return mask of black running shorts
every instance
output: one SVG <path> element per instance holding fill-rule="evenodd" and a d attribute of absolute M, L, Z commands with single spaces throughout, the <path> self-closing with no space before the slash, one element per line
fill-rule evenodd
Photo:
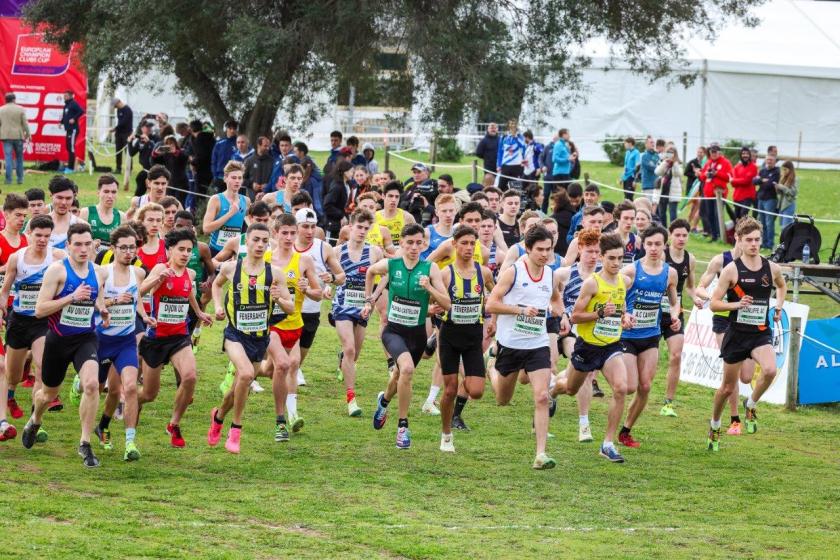
<path fill-rule="evenodd" d="M 172 356 L 182 349 L 191 346 L 191 337 L 187 334 L 156 338 L 151 338 L 147 336 L 142 338 L 138 347 L 140 356 L 147 365 L 152 368 L 162 367 L 169 362 Z"/>
<path fill-rule="evenodd" d="M 660 335 L 644 338 L 622 338 L 620 342 L 622 344 L 624 353 L 625 353 L 637 356 L 646 351 L 654 348 L 658 349 L 659 345 Z"/>
<path fill-rule="evenodd" d="M 497 342 L 498 348 L 498 352 L 495 364 L 495 368 L 503 377 L 523 370 L 527 373 L 545 369 L 550 369 L 551 365 L 549 346 L 533 349 L 516 349 L 505 346 Z"/>
<path fill-rule="evenodd" d="M 427 339 L 425 325 L 410 327 L 388 323 L 382 332 L 381 339 L 383 345 L 390 356 L 396 361 L 401 354 L 408 353 L 411 355 L 414 365 L 417 366 L 421 360 L 425 350 Z"/>
<path fill-rule="evenodd" d="M 441 328 L 438 339 L 438 349 L 441 368 L 444 375 L 455 374 L 459 372 L 461 362 L 463 361 L 465 376 L 485 377 L 485 367 L 482 348 L 483 340 L 483 325 L 479 323 L 472 325 L 459 325 L 444 323 Z"/>
<path fill-rule="evenodd" d="M 42 364 L 42 380 L 45 386 L 52 388 L 59 387 L 65 378 L 68 367 L 72 362 L 78 374 L 86 362 L 92 361 L 98 364 L 98 339 L 94 331 L 92 332 L 69 336 L 60 336 L 49 329 L 46 336 L 44 353 Z"/>
<path fill-rule="evenodd" d="M 766 345 L 772 345 L 772 335 L 770 329 L 754 333 L 738 331 L 729 328 L 724 335 L 721 345 L 720 356 L 725 363 L 732 364 L 739 363 L 751 357 L 751 352 L 756 348 Z"/>
<path fill-rule="evenodd" d="M 578 338 L 573 351 L 571 359 L 572 366 L 578 371 L 586 373 L 597 370 L 602 370 L 607 361 L 616 356 L 620 356 L 624 350 L 621 341 L 614 342 L 604 346 L 598 346 L 587 343 L 582 338 Z"/>
<path fill-rule="evenodd" d="M 6 327 L 6 343 L 9 348 L 16 349 L 30 349 L 34 341 L 41 337 L 45 337 L 48 329 L 48 318 L 39 319 L 33 316 L 21 315 L 11 311 Z"/>
<path fill-rule="evenodd" d="M 315 336 L 320 324 L 320 312 L 316 313 L 301 313 L 304 325 L 303 324 L 303 329 L 300 339 L 300 344 L 301 348 L 310 348 L 314 342 Z"/>

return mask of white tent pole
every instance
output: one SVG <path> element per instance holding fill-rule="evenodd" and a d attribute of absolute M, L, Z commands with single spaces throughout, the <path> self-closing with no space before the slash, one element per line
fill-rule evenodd
<path fill-rule="evenodd" d="M 706 146 L 705 135 L 706 113 L 707 94 L 708 72 L 708 60 L 703 58 L 703 67 L 701 75 L 702 82 L 701 91 L 700 125 L 700 145 Z"/>

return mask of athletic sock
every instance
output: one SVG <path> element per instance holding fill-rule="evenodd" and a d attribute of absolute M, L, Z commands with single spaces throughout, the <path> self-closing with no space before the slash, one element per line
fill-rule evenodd
<path fill-rule="evenodd" d="M 129 443 L 134 441 L 135 440 L 136 432 L 136 428 L 126 428 L 125 431 L 125 437 L 126 443 Z"/>
<path fill-rule="evenodd" d="M 426 404 L 433 404 L 437 397 L 439 393 L 441 388 L 436 385 L 431 385 L 428 396 L 426 400 Z"/>
<path fill-rule="evenodd" d="M 110 420 L 111 422 L 111 417 L 104 414 L 103 413 L 99 422 L 99 429 L 101 430 L 105 430 L 109 428 Z"/>
<path fill-rule="evenodd" d="M 13 399 L 15 395 L 15 390 L 13 389 L 8 389 L 7 396 L 8 399 Z"/>
<path fill-rule="evenodd" d="M 672 403 L 673 401 L 673 399 L 665 398 L 664 400 L 664 404 L 667 405 Z"/>
<path fill-rule="evenodd" d="M 613 441 L 604 440 L 602 444 L 602 448 L 608 449 L 613 448 L 611 449 L 615 449 Z"/>
<path fill-rule="evenodd" d="M 240 424 L 236 424 L 232 422 L 231 425 L 231 429 L 240 429 L 241 431 L 242 425 Z"/>
<path fill-rule="evenodd" d="M 276 423 L 279 424 L 285 424 L 286 422 L 285 415 L 281 414 L 281 415 L 276 416 Z"/>
<path fill-rule="evenodd" d="M 589 424 L 589 420 L 588 415 L 580 415 L 579 418 L 579 426 L 583 427 L 584 426 L 588 426 Z"/>
<path fill-rule="evenodd" d="M 387 357 L 387 366 L 389 370 L 395 366 L 395 361 L 393 358 L 389 357 L 388 359 Z"/>
<path fill-rule="evenodd" d="M 710 423 L 712 429 L 715 430 L 719 430 L 721 427 L 721 423 L 720 419 L 716 420 L 712 419 Z"/>
<path fill-rule="evenodd" d="M 753 400 L 751 396 L 747 398 L 746 407 L 746 408 L 751 409 L 755 408 L 756 406 L 756 402 L 754 401 Z"/>
<path fill-rule="evenodd" d="M 457 396 L 455 401 L 454 410 L 454 417 L 460 417 L 462 413 L 464 408 L 468 401 L 468 397 Z"/>
<path fill-rule="evenodd" d="M 355 400 L 355 392 L 353 388 L 348 388 L 346 391 L 346 397 L 347 403 L 350 403 L 354 398 Z"/>
<path fill-rule="evenodd" d="M 622 426 L 621 430 L 620 431 L 620 435 L 627 434 L 629 434 L 631 430 L 625 426 Z"/>
<path fill-rule="evenodd" d="M 731 416 L 731 422 L 736 422 L 740 423 L 740 416 L 738 415 L 733 415 L 735 416 Z"/>
<path fill-rule="evenodd" d="M 218 416 L 218 409 L 215 413 L 214 411 L 213 419 L 214 423 L 221 425 L 223 424 L 223 419 L 220 419 Z"/>
<path fill-rule="evenodd" d="M 398 421 L 398 428 L 408 428 L 408 419 L 406 418 L 400 418 Z"/>
<path fill-rule="evenodd" d="M 290 416 L 297 416 L 297 393 L 291 393 L 287 395 L 286 402 L 286 407 L 288 412 Z"/>

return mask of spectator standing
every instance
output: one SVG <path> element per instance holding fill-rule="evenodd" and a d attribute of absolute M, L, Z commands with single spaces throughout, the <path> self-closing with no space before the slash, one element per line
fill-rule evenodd
<path fill-rule="evenodd" d="M 525 145 L 524 136 L 518 132 L 517 123 L 516 119 L 508 122 L 508 131 L 500 140 L 497 154 L 496 171 L 500 174 L 498 183 L 499 189 L 503 192 L 508 189 L 508 183 L 512 180 L 517 180 L 522 177 L 523 169 L 522 164 L 525 157 Z"/>
<path fill-rule="evenodd" d="M 733 201 L 742 205 L 752 207 L 756 207 L 756 188 L 754 180 L 758 174 L 758 168 L 752 160 L 751 152 L 749 147 L 742 147 L 740 151 L 740 156 L 739 161 L 733 168 L 733 175 L 731 183 L 733 188 Z M 736 221 L 749 213 L 749 208 L 745 208 L 740 206 L 735 206 L 735 217 Z"/>
<path fill-rule="evenodd" d="M 142 120 L 139 126 L 139 130 L 128 139 L 128 153 L 130 158 L 138 154 L 138 161 L 141 168 L 135 179 L 136 183 L 135 196 L 139 197 L 146 193 L 146 180 L 148 172 L 152 165 L 152 156 L 154 148 L 158 144 L 160 139 L 152 133 L 153 122 L 146 120 Z"/>
<path fill-rule="evenodd" d="M 653 191 L 655 187 L 656 175 L 655 171 L 660 159 L 660 155 L 656 152 L 653 138 L 649 136 L 646 139 L 645 150 L 640 159 L 641 183 L 643 193 L 649 200 L 653 200 Z"/>
<path fill-rule="evenodd" d="M 577 231 L 582 221 L 585 209 L 591 207 L 600 206 L 600 190 L 597 185 L 591 184 L 588 184 L 584 190 L 583 195 L 583 206 L 579 208 L 573 217 L 566 238 L 567 242 L 570 244 L 574 238 Z M 578 183 L 572 183 L 573 186 Z"/>
<path fill-rule="evenodd" d="M 579 180 L 581 173 L 581 166 L 579 153 L 578 149 L 573 141 L 567 139 L 567 143 L 569 148 L 571 160 L 572 160 L 570 174 L 570 179 L 575 180 Z"/>
<path fill-rule="evenodd" d="M 329 242 L 334 246 L 337 241 L 345 214 L 345 209 L 350 199 L 353 168 L 349 161 L 339 161 L 334 168 L 332 180 L 324 201 L 325 228 Z"/>
<path fill-rule="evenodd" d="M 777 183 L 776 188 L 778 195 L 778 201 L 779 213 L 783 215 L 780 219 L 780 227 L 783 229 L 788 225 L 793 222 L 796 211 L 796 200 L 798 193 L 798 180 L 793 163 L 790 161 L 786 161 L 781 165 L 780 181 Z"/>
<path fill-rule="evenodd" d="M 313 201 L 314 208 L 320 220 L 322 220 L 324 215 L 323 206 L 323 177 L 320 170 L 315 162 L 308 154 L 308 146 L 302 142 L 296 142 L 293 147 L 294 153 L 298 160 L 303 170 L 303 183 L 302 188 L 309 194 Z"/>
<path fill-rule="evenodd" d="M 379 165 L 375 159 L 375 149 L 372 143 L 365 143 L 362 150 L 362 154 L 365 159 L 367 169 L 371 176 L 377 174 L 379 171 Z"/>
<path fill-rule="evenodd" d="M 255 153 L 255 149 L 251 147 L 247 135 L 241 134 L 236 137 L 236 147 L 232 157 L 232 160 L 244 163 L 246 159 Z"/>
<path fill-rule="evenodd" d="M 692 190 L 699 179 L 698 174 L 705 164 L 707 157 L 707 149 L 703 146 L 697 147 L 696 157 L 687 163 L 684 170 L 684 175 L 686 179 L 686 196 L 691 196 L 689 203 L 690 206 L 689 221 L 692 232 L 697 232 L 697 226 L 700 219 L 700 202 L 699 197 L 702 196 L 702 188 L 698 188 L 695 194 L 692 194 Z"/>
<path fill-rule="evenodd" d="M 194 120 L 190 122 L 190 138 L 188 155 L 193 172 L 197 191 L 202 194 L 206 194 L 209 187 L 213 181 L 212 164 L 212 154 L 216 141 L 213 133 L 209 130 L 205 130 L 204 123 L 199 120 Z"/>
<path fill-rule="evenodd" d="M 23 159 L 24 142 L 32 140 L 25 111 L 20 105 L 16 104 L 15 93 L 5 93 L 5 103 L 0 109 L 0 141 L 2 141 L 5 159 L 5 184 L 9 185 L 12 181 L 12 171 L 15 170 L 16 174 L 17 184 L 22 184 L 24 176 Z"/>
<path fill-rule="evenodd" d="M 132 133 L 134 127 L 133 120 L 133 111 L 125 102 L 118 98 L 113 98 L 113 105 L 116 110 L 116 126 L 110 130 L 114 135 L 114 139 L 116 154 L 116 173 L 122 172 L 123 167 L 123 152 L 127 151 L 128 140 Z"/>
<path fill-rule="evenodd" d="M 641 157 L 639 152 L 635 145 L 637 141 L 632 137 L 627 137 L 624 141 L 625 154 L 624 159 L 624 169 L 621 179 L 624 192 L 624 199 L 633 200 L 635 192 L 635 181 L 637 170 L 640 164 Z"/>
<path fill-rule="evenodd" d="M 274 159 L 270 152 L 271 140 L 265 136 L 259 136 L 257 142 L 257 148 L 255 153 L 253 153 L 245 159 L 244 164 L 245 169 L 243 180 L 243 186 L 246 195 L 253 202 L 259 196 L 261 197 L 264 192 L 272 173 L 274 165 Z"/>
<path fill-rule="evenodd" d="M 571 226 L 571 221 L 577 210 L 573 205 L 570 199 L 569 194 L 574 184 L 580 190 L 580 185 L 574 183 L 569 185 L 569 189 L 558 189 L 553 196 L 553 212 L 551 216 L 558 224 L 558 237 L 554 252 L 562 256 L 565 256 L 569 244 L 567 236 Z"/>
<path fill-rule="evenodd" d="M 404 184 L 404 191 L 400 199 L 399 207 L 412 215 L 417 223 L 428 225 L 434 216 L 434 204 L 437 194 L 437 182 L 430 178 L 430 170 L 424 163 L 416 163 L 411 167 L 412 179 L 407 180 Z"/>
<path fill-rule="evenodd" d="M 167 190 L 167 195 L 172 196 L 179 200 L 182 206 L 185 206 L 186 198 L 189 185 L 187 178 L 188 155 L 179 147 L 177 139 L 174 135 L 169 135 L 164 138 L 162 143 L 155 147 L 152 154 L 151 160 L 153 164 L 159 164 L 164 166 L 169 172 L 171 176 Z"/>
<path fill-rule="evenodd" d="M 359 150 L 360 142 L 357 136 L 353 136 L 348 137 L 346 145 L 351 151 L 351 155 L 350 162 L 354 167 L 360 165 L 365 166 L 367 165 L 367 161 L 365 157 Z"/>
<path fill-rule="evenodd" d="M 568 188 L 569 181 L 571 181 L 571 173 L 576 156 L 571 152 L 569 144 L 570 133 L 567 128 L 563 128 L 558 131 L 558 136 L 552 148 L 552 183 L 545 185 L 548 189 L 544 191 L 544 203 L 547 209 L 547 200 L 556 189 L 561 188 Z"/>
<path fill-rule="evenodd" d="M 528 183 L 537 183 L 539 179 L 541 171 L 540 160 L 544 147 L 542 143 L 535 141 L 532 130 L 527 130 L 522 134 L 526 144 L 525 155 L 523 162 L 523 178 Z M 545 205 L 547 208 L 547 201 Z"/>
<path fill-rule="evenodd" d="M 659 219 L 663 226 L 667 228 L 669 221 L 676 221 L 679 201 L 682 191 L 683 170 L 676 147 L 669 147 L 664 153 L 664 157 L 655 170 L 656 175 L 660 177 L 661 192 L 657 212 Z"/>
<path fill-rule="evenodd" d="M 716 144 L 712 144 L 709 148 L 709 157 L 706 163 L 698 175 L 703 185 L 702 194 L 705 198 L 701 202 L 701 215 L 704 231 L 710 236 L 713 241 L 717 241 L 723 232 L 719 232 L 715 195 L 716 190 L 720 189 L 722 198 L 726 199 L 728 192 L 728 184 L 732 175 L 732 165 L 720 152 L 720 147 Z"/>
<path fill-rule="evenodd" d="M 488 124 L 485 135 L 479 142 L 475 151 L 475 156 L 482 159 L 482 165 L 485 171 L 483 184 L 486 186 L 492 186 L 495 181 L 495 175 L 491 172 L 496 169 L 496 165 L 499 145 L 498 125 L 492 122 Z"/>
<path fill-rule="evenodd" d="M 332 175 L 333 168 L 338 161 L 340 151 L 343 137 L 342 132 L 335 130 L 330 133 L 330 153 L 323 168 L 323 173 L 325 177 L 331 177 Z"/>
<path fill-rule="evenodd" d="M 224 167 L 233 157 L 237 150 L 236 146 L 238 125 L 237 121 L 233 120 L 229 120 L 224 123 L 224 136 L 216 141 L 213 147 L 211 155 L 211 168 L 213 176 L 212 186 L 217 190 L 222 190 L 225 188 L 224 183 Z"/>
<path fill-rule="evenodd" d="M 769 213 L 776 213 L 778 209 L 778 197 L 776 187 L 780 180 L 780 170 L 776 165 L 776 156 L 768 153 L 764 164 L 753 182 L 758 186 L 757 199 L 757 206 L 760 214 L 759 218 L 762 225 L 762 249 L 772 249 L 774 245 L 776 216 Z"/>
<path fill-rule="evenodd" d="M 68 154 L 68 161 L 65 173 L 74 171 L 76 159 L 75 150 L 75 143 L 79 130 L 79 120 L 84 115 L 84 111 L 74 98 L 74 94 L 70 89 L 64 92 L 64 104 L 61 121 L 60 122 L 65 131 L 65 136 L 66 147 Z"/>

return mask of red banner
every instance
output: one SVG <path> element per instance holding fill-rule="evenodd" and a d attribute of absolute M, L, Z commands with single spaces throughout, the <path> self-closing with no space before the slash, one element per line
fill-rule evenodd
<path fill-rule="evenodd" d="M 75 44 L 68 53 L 62 53 L 57 46 L 44 42 L 43 34 L 35 32 L 19 18 L 0 18 L 0 93 L 15 92 L 16 102 L 25 109 L 32 135 L 32 143 L 26 146 L 24 156 L 26 160 L 56 160 L 67 161 L 67 151 L 65 147 L 66 132 L 60 124 L 64 105 L 64 91 L 71 90 L 76 101 L 86 112 L 87 90 L 87 76 L 79 60 L 79 47 Z M 79 128 L 75 143 L 75 152 L 78 159 L 85 159 L 86 115 L 79 119 Z"/>

